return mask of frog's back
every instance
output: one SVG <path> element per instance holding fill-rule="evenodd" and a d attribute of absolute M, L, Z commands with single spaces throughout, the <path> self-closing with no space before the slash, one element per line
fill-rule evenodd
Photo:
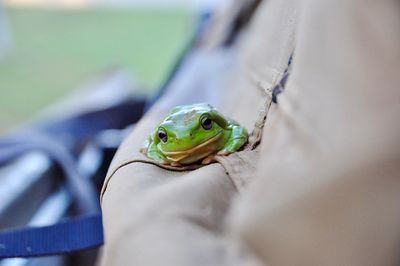
<path fill-rule="evenodd" d="M 209 111 L 215 110 L 215 108 L 211 105 L 207 103 L 196 103 L 194 104 L 177 106 L 171 111 L 169 116 L 174 114 L 181 113 L 186 114 L 184 113 L 189 113 L 194 111 L 199 113 L 203 113 Z"/>

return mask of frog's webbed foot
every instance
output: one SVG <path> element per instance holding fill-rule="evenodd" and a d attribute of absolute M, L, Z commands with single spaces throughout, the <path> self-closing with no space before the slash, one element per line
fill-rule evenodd
<path fill-rule="evenodd" d="M 247 142 L 248 134 L 246 129 L 238 125 L 234 125 L 232 129 L 232 133 L 231 136 L 224 149 L 219 152 L 218 151 L 218 155 L 227 155 L 234 152 L 238 150 Z"/>
<path fill-rule="evenodd" d="M 152 142 L 149 142 L 147 147 L 142 148 L 140 151 L 146 155 L 149 158 L 157 162 L 158 163 L 165 165 L 169 164 L 169 162 L 165 159 L 167 158 L 156 149 L 156 145 Z"/>
<path fill-rule="evenodd" d="M 147 148 L 145 147 L 142 147 L 142 149 L 141 147 L 139 151 L 141 151 L 139 152 L 145 155 L 147 155 Z"/>
<path fill-rule="evenodd" d="M 224 149 L 220 151 L 217 153 L 217 155 L 226 156 L 232 153 L 232 152 L 226 149 Z"/>
<path fill-rule="evenodd" d="M 168 162 L 165 164 L 169 164 L 174 167 L 181 167 L 182 165 L 178 162 L 172 162 L 168 163 Z"/>
<path fill-rule="evenodd" d="M 202 160 L 201 164 L 205 165 L 210 164 L 210 163 L 215 161 L 215 155 L 210 155 L 206 157 Z"/>
<path fill-rule="evenodd" d="M 139 150 L 142 154 L 147 155 L 149 149 L 150 143 L 151 142 L 147 139 L 146 139 L 143 144 L 143 146 L 139 149 L 141 150 Z"/>
<path fill-rule="evenodd" d="M 164 157 L 157 152 L 148 151 L 146 155 L 147 155 L 147 157 L 157 162 L 158 163 L 165 165 L 169 164 L 169 162 L 164 158 L 166 157 Z"/>
<path fill-rule="evenodd" d="M 157 160 L 158 163 L 164 165 L 169 165 L 170 164 L 167 160 L 161 159 L 162 160 Z"/>

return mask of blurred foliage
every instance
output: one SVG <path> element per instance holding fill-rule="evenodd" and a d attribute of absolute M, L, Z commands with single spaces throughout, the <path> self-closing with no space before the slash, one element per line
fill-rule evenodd
<path fill-rule="evenodd" d="M 35 9 L 7 8 L 7 13 L 10 23 L 13 42 L 12 54 L 0 63 L 0 130 L 16 124 L 24 120 L 48 104 L 68 93 L 71 89 L 75 89 L 82 82 L 94 76 L 101 71 L 111 66 L 120 66 L 127 69 L 139 82 L 150 88 L 156 88 L 164 79 L 174 61 L 186 44 L 192 33 L 193 19 L 187 11 L 118 9 Z"/>

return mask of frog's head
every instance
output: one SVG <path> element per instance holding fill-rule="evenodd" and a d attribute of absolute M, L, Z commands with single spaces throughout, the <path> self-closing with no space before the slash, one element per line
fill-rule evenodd
<path fill-rule="evenodd" d="M 154 139 L 160 151 L 168 157 L 175 158 L 195 155 L 206 154 L 220 149 L 227 134 L 226 128 L 228 124 L 225 118 L 209 105 L 192 105 L 194 106 L 177 107 L 159 125 L 154 133 Z"/>

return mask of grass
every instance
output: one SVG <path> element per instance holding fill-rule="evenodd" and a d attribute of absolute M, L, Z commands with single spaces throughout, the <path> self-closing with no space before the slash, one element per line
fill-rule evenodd
<path fill-rule="evenodd" d="M 84 81 L 110 66 L 121 66 L 128 70 L 139 82 L 147 87 L 156 88 L 161 83 L 175 59 L 187 43 L 192 31 L 192 18 L 186 11 L 159 11 L 126 9 L 86 9 L 80 10 L 7 8 L 7 13 L 12 31 L 13 47 L 12 53 L 4 60 L 0 62 L 0 130 L 11 127 L 25 120 L 45 106 L 65 95 Z"/>

